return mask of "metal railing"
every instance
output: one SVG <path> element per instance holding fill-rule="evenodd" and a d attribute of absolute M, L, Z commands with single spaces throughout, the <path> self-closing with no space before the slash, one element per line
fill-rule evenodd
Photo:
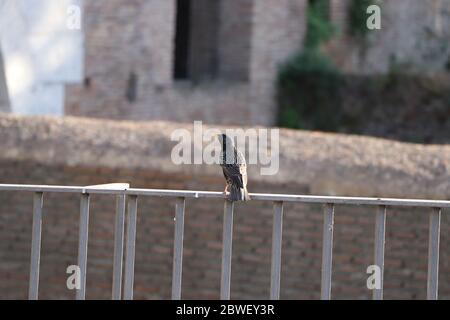
<path fill-rule="evenodd" d="M 174 247 L 172 281 L 172 299 L 181 299 L 185 202 L 185 198 L 224 198 L 224 206 L 221 283 L 220 298 L 225 300 L 230 298 L 232 244 L 234 203 L 226 200 L 222 192 L 152 189 L 135 189 L 126 184 L 118 183 L 83 187 L 0 184 L 0 191 L 25 191 L 34 192 L 32 238 L 29 289 L 29 299 L 37 299 L 38 295 L 43 197 L 44 193 L 64 192 L 81 194 L 78 255 L 78 265 L 80 269 L 80 287 L 76 294 L 76 299 L 85 299 L 86 285 L 86 269 L 89 221 L 89 202 L 91 194 L 104 194 L 115 195 L 117 200 L 115 223 L 112 299 L 122 299 L 122 268 L 124 240 L 126 248 L 123 299 L 133 299 L 134 266 L 135 254 L 136 224 L 138 197 L 176 197 Z M 321 299 L 331 299 L 331 291 L 334 217 L 335 205 L 363 205 L 379 207 L 376 212 L 374 262 L 381 270 L 381 289 L 373 289 L 373 299 L 383 299 L 383 283 L 386 215 L 388 207 L 424 207 L 432 209 L 430 213 L 428 261 L 427 299 L 433 300 L 438 298 L 438 276 L 439 254 L 440 222 L 442 208 L 450 208 L 450 201 L 379 198 L 294 195 L 251 193 L 252 201 L 273 201 L 273 226 L 271 268 L 270 299 L 280 299 L 280 282 L 283 217 L 283 203 L 290 202 L 324 204 L 322 256 Z M 126 240 L 124 235 L 125 217 L 127 218 L 127 229 Z"/>

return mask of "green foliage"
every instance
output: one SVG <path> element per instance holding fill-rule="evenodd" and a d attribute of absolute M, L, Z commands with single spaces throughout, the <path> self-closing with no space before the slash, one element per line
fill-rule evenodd
<path fill-rule="evenodd" d="M 365 40 L 370 30 L 367 27 L 367 21 L 368 17 L 367 12 L 367 8 L 372 5 L 377 3 L 375 0 L 351 0 L 349 7 L 349 30 L 351 35 L 361 40 Z"/>
<path fill-rule="evenodd" d="M 295 56 L 279 70 L 278 86 L 279 122 L 281 126 L 300 129 L 331 131 L 335 131 L 339 128 L 341 104 L 340 93 L 341 74 L 335 67 L 329 58 L 316 49 L 307 49 L 303 52 Z"/>
<path fill-rule="evenodd" d="M 277 82 L 279 110 L 279 122 L 281 126 L 292 128 L 332 131 L 336 130 L 339 123 L 339 95 L 340 73 L 329 58 L 320 51 L 321 45 L 331 39 L 335 33 L 333 25 L 329 22 L 329 0 L 310 1 L 307 14 L 307 32 L 304 45 L 304 51 L 294 56 L 280 68 Z"/>
<path fill-rule="evenodd" d="M 311 49 L 320 47 L 321 44 L 328 41 L 332 38 L 335 33 L 335 29 L 329 20 L 329 0 L 316 0 L 311 2 L 308 8 L 307 15 L 307 32 L 305 40 L 305 47 Z"/>

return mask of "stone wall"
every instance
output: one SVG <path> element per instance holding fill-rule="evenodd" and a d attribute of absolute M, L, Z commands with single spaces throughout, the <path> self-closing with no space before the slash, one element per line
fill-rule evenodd
<path fill-rule="evenodd" d="M 425 73 L 443 72 L 447 69 L 450 61 L 450 48 L 448 44 L 450 40 L 450 0 L 423 0 L 377 1 L 381 9 L 381 17 L 382 25 L 381 30 L 376 30 L 369 32 L 366 45 L 350 37 L 348 25 L 348 7 L 350 0 L 340 1 L 332 0 L 332 21 L 339 29 L 339 33 L 336 39 L 329 44 L 327 50 L 341 69 L 349 73 L 368 74 L 387 73 L 394 69 L 399 69 L 403 71 Z"/>
<path fill-rule="evenodd" d="M 129 182 L 133 187 L 202 190 L 222 190 L 224 183 L 221 171 L 217 166 L 191 165 L 175 166 L 170 160 L 170 152 L 175 142 L 170 142 L 170 133 L 177 128 L 191 129 L 189 124 L 162 122 L 121 122 L 68 118 L 60 119 L 39 117 L 27 118 L 6 115 L 0 117 L 0 183 L 20 183 L 86 185 L 115 182 Z M 274 176 L 261 176 L 257 167 L 249 166 L 250 192 L 426 198 L 450 199 L 450 146 L 424 146 L 363 137 L 280 130 L 280 172 Z M 385 294 L 386 299 L 422 299 L 426 297 L 428 222 L 428 209 L 390 209 L 387 216 Z M 186 202 L 184 265 L 182 291 L 182 298 L 219 298 L 223 201 L 191 199 Z M 140 197 L 138 207 L 135 277 L 135 299 L 170 298 L 173 239 L 174 200 Z M 322 210 L 320 205 L 288 204 L 285 208 L 281 286 L 281 297 L 285 299 L 318 299 L 320 294 Z M 232 265 L 231 297 L 263 299 L 269 297 L 272 208 L 270 203 L 251 201 L 236 205 Z M 366 288 L 366 268 L 373 260 L 374 207 L 336 206 L 332 293 L 334 299 L 369 299 L 371 294 Z M 44 206 L 40 285 L 40 298 L 57 299 L 74 297 L 74 293 L 66 289 L 66 266 L 76 264 L 79 214 L 79 195 L 45 194 Z M 27 298 L 30 251 L 32 195 L 28 193 L 0 192 L 0 299 Z M 91 208 L 87 276 L 87 299 L 111 297 L 114 210 L 115 198 L 104 195 L 94 195 L 91 200 Z M 440 298 L 450 299 L 450 221 L 444 209 L 441 223 Z"/>

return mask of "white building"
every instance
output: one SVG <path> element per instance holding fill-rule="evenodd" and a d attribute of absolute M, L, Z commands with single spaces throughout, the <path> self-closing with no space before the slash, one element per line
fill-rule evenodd
<path fill-rule="evenodd" d="M 83 74 L 83 38 L 81 19 L 81 12 L 82 0 L 0 0 L 0 55 L 3 59 L 3 66 L 0 66 L 0 111 L 9 100 L 9 108 L 12 112 L 22 114 L 49 114 L 62 115 L 64 111 L 64 98 L 65 84 L 82 81 Z"/>

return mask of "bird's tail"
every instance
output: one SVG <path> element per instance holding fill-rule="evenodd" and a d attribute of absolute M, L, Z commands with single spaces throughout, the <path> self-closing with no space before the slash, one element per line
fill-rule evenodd
<path fill-rule="evenodd" d="M 230 193 L 229 200 L 232 201 L 246 201 L 250 200 L 250 197 L 246 188 L 240 188 L 237 186 L 231 185 L 230 188 Z"/>

